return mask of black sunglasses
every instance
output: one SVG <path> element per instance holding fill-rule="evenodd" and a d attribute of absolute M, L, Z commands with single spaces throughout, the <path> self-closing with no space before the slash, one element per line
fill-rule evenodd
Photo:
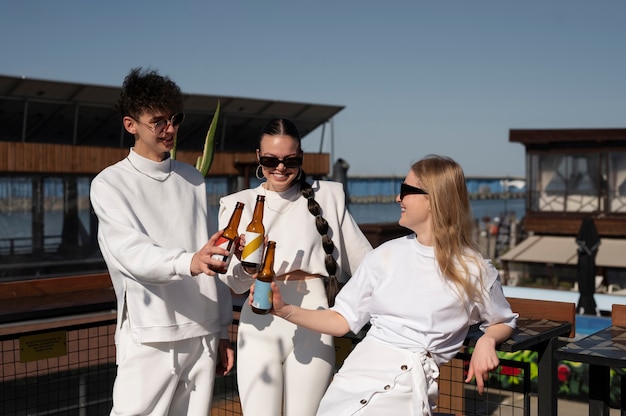
<path fill-rule="evenodd" d="M 276 157 L 266 156 L 259 156 L 259 164 L 265 167 L 270 168 L 275 168 L 281 163 L 287 168 L 294 168 L 302 166 L 303 158 L 301 157 L 287 157 L 283 159 L 280 159 Z"/>
<path fill-rule="evenodd" d="M 417 194 L 427 195 L 428 193 L 424 190 L 420 188 L 416 187 L 414 187 L 405 183 L 401 183 L 400 192 L 400 200 L 402 200 L 406 195 Z"/>

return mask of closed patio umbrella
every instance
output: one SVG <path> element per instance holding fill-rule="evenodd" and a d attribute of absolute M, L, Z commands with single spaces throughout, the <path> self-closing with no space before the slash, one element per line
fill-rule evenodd
<path fill-rule="evenodd" d="M 586 217 L 582 222 L 576 241 L 578 248 L 577 278 L 580 295 L 576 313 L 590 315 L 598 315 L 597 307 L 594 299 L 596 270 L 595 259 L 601 242 L 594 222 L 592 218 Z"/>

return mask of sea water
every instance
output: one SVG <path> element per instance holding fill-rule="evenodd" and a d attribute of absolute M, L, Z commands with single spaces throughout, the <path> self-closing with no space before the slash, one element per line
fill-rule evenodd
<path fill-rule="evenodd" d="M 514 199 L 476 199 L 471 201 L 472 216 L 482 223 L 485 219 L 487 222 L 500 220 L 507 216 L 514 215 L 516 220 L 521 220 L 525 214 L 525 200 L 521 198 Z M 400 215 L 400 207 L 398 203 L 368 203 L 366 204 L 349 204 L 349 209 L 357 224 L 397 222 Z"/>
<path fill-rule="evenodd" d="M 525 202 L 523 198 L 505 200 L 501 199 L 477 199 L 471 201 L 472 216 L 481 222 L 488 217 L 491 222 L 509 215 L 514 215 L 516 220 L 520 220 L 525 215 Z M 400 207 L 398 203 L 368 203 L 366 204 L 349 204 L 348 209 L 358 224 L 383 223 L 397 222 L 400 215 Z M 23 212 L 4 213 L 0 212 L 0 238 L 28 238 L 31 234 L 31 214 Z M 44 235 L 49 236 L 60 235 L 62 228 L 62 211 L 46 211 L 44 222 Z M 79 216 L 84 227 L 89 230 L 89 220 L 90 214 L 88 210 L 81 210 Z M 217 214 L 217 207 L 213 207 L 213 212 Z"/>

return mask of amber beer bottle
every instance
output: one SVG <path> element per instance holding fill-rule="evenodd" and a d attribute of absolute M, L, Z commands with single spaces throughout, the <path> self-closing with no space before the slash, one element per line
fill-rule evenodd
<path fill-rule="evenodd" d="M 263 254 L 265 230 L 263 223 L 263 213 L 265 196 L 259 194 L 257 197 L 252 219 L 245 232 L 245 246 L 242 253 L 241 262 L 244 267 L 251 268 L 258 270 L 263 260 Z"/>
<path fill-rule="evenodd" d="M 235 208 L 227 226 L 220 237 L 217 240 L 215 245 L 223 248 L 229 251 L 229 254 L 225 256 L 215 254 L 211 257 L 227 262 L 225 268 L 221 268 L 214 266 L 209 266 L 210 269 L 217 273 L 226 273 L 229 263 L 235 248 L 234 242 L 238 236 L 238 229 L 244 205 L 242 202 L 237 202 Z"/>
<path fill-rule="evenodd" d="M 258 314 L 266 314 L 272 309 L 272 295 L 271 284 L 274 280 L 275 276 L 274 267 L 274 259 L 276 242 L 269 240 L 262 269 L 257 275 L 255 282 L 253 301 L 251 307 L 252 311 Z"/>

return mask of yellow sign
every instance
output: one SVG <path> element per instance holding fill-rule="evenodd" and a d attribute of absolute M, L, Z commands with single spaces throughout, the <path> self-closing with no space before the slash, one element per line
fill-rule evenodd
<path fill-rule="evenodd" d="M 47 333 L 25 336 L 19 338 L 20 348 L 20 362 L 28 362 L 57 357 L 62 356 L 67 354 L 67 342 L 66 344 L 67 335 L 66 331 L 56 331 Z"/>

